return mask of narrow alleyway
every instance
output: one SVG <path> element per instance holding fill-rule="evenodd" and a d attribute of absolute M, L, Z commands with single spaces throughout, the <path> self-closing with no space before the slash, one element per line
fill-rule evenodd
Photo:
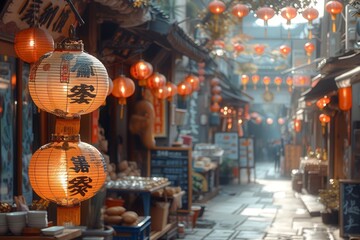
<path fill-rule="evenodd" d="M 273 163 L 265 162 L 261 162 L 256 164 L 256 182 L 248 184 L 245 177 L 240 185 L 236 183 L 222 187 L 220 194 L 210 201 L 204 204 L 206 208 L 202 217 L 198 219 L 195 229 L 188 229 L 184 239 L 195 240 L 205 239 L 208 240 L 228 240 L 263 239 L 267 240 L 284 239 L 297 240 L 295 239 L 314 240 L 340 239 L 338 230 L 336 227 L 324 225 L 321 220 L 321 216 L 311 217 L 299 195 L 293 191 L 291 185 L 291 179 L 281 177 L 279 173 L 275 172 L 273 167 Z M 322 207 L 318 203 L 317 207 Z"/>

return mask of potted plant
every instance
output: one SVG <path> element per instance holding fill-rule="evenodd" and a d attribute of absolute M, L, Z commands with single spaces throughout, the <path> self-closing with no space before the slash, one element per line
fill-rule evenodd
<path fill-rule="evenodd" d="M 233 161 L 230 159 L 226 158 L 225 160 L 224 158 L 220 165 L 220 184 L 225 185 L 230 183 L 232 179 L 232 173 Z"/>
<path fill-rule="evenodd" d="M 329 185 L 328 189 L 325 189 L 319 190 L 319 198 L 320 202 L 324 205 L 324 209 L 321 213 L 322 220 L 324 224 L 338 225 L 339 209 L 339 181 L 335 179 L 330 179 L 329 181 Z"/>

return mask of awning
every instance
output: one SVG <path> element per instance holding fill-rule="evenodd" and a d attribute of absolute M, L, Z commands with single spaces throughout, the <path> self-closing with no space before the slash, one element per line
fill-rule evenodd
<path fill-rule="evenodd" d="M 325 95 L 330 95 L 336 92 L 338 88 L 335 79 L 338 79 L 339 76 L 343 76 L 343 78 L 352 74 L 355 74 L 354 69 L 358 69 L 359 72 L 358 66 L 360 62 L 360 53 L 354 51 L 350 51 L 342 55 L 337 57 L 333 57 L 325 59 L 320 62 L 318 66 L 318 71 L 321 73 L 312 79 L 312 87 L 300 95 L 306 100 L 313 100 L 321 97 Z M 343 75 L 347 73 L 347 75 Z"/>

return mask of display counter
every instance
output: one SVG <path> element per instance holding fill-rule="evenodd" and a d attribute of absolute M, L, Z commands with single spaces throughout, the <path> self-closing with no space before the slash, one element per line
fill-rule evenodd
<path fill-rule="evenodd" d="M 39 235 L 35 236 L 27 236 L 21 235 L 17 236 L 9 235 L 4 236 L 0 236 L 0 240 L 70 240 L 75 239 L 81 236 L 81 232 L 82 233 L 80 229 L 64 229 L 63 233 L 52 236 Z"/>

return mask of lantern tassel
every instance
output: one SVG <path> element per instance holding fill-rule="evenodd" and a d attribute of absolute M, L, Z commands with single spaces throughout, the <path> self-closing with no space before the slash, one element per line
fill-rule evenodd
<path fill-rule="evenodd" d="M 120 119 L 123 119 L 124 105 L 126 105 L 126 98 L 119 98 L 119 102 L 118 100 L 119 103 L 121 108 L 120 109 Z"/>

